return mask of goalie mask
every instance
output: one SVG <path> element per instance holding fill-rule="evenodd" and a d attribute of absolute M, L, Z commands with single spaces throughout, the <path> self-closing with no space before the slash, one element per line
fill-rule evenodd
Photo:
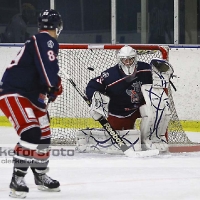
<path fill-rule="evenodd" d="M 127 75 L 133 74 L 134 71 L 137 65 L 137 54 L 136 50 L 131 47 L 127 45 L 126 45 L 120 49 L 117 55 L 119 67 L 123 70 L 123 72 Z"/>
<path fill-rule="evenodd" d="M 57 37 L 58 37 L 63 28 L 63 22 L 61 16 L 56 10 L 51 9 L 49 10 L 45 10 L 41 12 L 38 18 L 38 29 L 41 30 L 56 30 L 56 33 Z"/>

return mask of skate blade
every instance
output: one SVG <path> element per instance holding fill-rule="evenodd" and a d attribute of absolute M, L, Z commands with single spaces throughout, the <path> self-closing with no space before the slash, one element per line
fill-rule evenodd
<path fill-rule="evenodd" d="M 9 196 L 13 198 L 17 198 L 21 199 L 26 198 L 27 192 L 17 191 L 16 191 L 13 189 L 12 188 L 9 194 Z"/>
<path fill-rule="evenodd" d="M 51 188 L 53 189 L 43 186 L 44 185 L 39 185 L 37 186 L 38 190 L 50 192 L 60 192 L 60 188 L 59 187 L 55 188 Z"/>

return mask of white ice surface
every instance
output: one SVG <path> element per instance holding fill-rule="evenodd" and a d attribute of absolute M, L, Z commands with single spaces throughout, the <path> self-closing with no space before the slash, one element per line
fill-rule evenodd
<path fill-rule="evenodd" d="M 149 158 L 128 158 L 124 156 L 119 156 L 95 154 L 76 154 L 73 156 L 51 156 L 49 165 L 50 169 L 49 175 L 53 178 L 59 180 L 61 185 L 61 192 L 57 193 L 51 193 L 38 191 L 34 183 L 32 172 L 29 170 L 26 176 L 26 182 L 30 190 L 26 199 L 39 200 L 97 200 L 200 200 L 200 152 L 194 152 L 192 153 L 181 153 L 161 155 Z M 0 200 L 12 199 L 8 196 L 9 192 L 9 188 L 12 172 L 12 163 L 3 163 L 3 162 L 12 160 L 10 156 L 6 156 L 0 150 Z M 0 143 L 0 147 L 10 146 L 7 150 L 14 147 L 18 140 L 18 138 L 13 128 L 2 128 L 1 126 L 0 131 L 1 138 Z M 200 133 L 188 133 L 189 138 L 194 141 L 200 142 Z M 67 147 L 70 149 L 75 147 Z"/>

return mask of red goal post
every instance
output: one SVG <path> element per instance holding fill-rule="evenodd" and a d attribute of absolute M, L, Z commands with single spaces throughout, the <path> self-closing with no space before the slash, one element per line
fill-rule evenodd
<path fill-rule="evenodd" d="M 104 70 L 116 64 L 117 63 L 116 56 L 117 51 L 125 45 L 119 44 L 115 45 L 105 44 L 60 44 L 59 57 L 59 64 L 61 68 L 65 70 L 81 90 L 84 92 L 86 86 L 89 80 L 99 75 Z M 76 145 L 76 139 L 75 134 L 77 130 L 88 128 L 100 128 L 101 126 L 91 118 L 90 119 L 88 106 L 71 85 L 64 75 L 60 74 L 62 80 L 64 91 L 62 95 L 53 103 L 49 107 L 49 111 L 51 118 L 52 142 L 53 145 Z M 170 151 L 174 152 L 183 151 L 192 151 L 196 150 L 200 150 L 200 146 L 191 142 L 185 133 L 178 118 L 175 107 L 171 91 L 169 87 L 168 93 L 171 105 L 171 118 L 168 130 L 168 140 L 170 147 Z M 150 63 L 152 58 L 159 58 L 168 60 L 168 47 L 166 46 L 153 45 L 137 44 L 128 44 L 132 47 L 137 50 L 138 56 L 138 60 Z M 191 145 L 193 149 L 190 150 Z"/>

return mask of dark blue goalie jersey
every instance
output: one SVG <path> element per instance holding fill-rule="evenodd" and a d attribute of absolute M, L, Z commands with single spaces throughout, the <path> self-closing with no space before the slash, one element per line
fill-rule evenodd
<path fill-rule="evenodd" d="M 137 70 L 131 75 L 126 75 L 119 67 L 119 65 L 116 65 L 102 72 L 100 76 L 90 80 L 86 88 L 86 94 L 89 100 L 91 100 L 94 92 L 98 91 L 110 97 L 109 112 L 114 115 L 123 116 L 128 116 L 137 110 L 144 103 L 144 99 L 141 90 L 141 85 L 146 84 L 152 84 L 152 79 L 151 66 L 147 63 L 142 62 L 138 62 Z"/>
<path fill-rule="evenodd" d="M 44 100 L 45 96 L 47 93 L 49 87 L 56 87 L 59 80 L 58 73 L 59 69 L 57 57 L 58 53 L 59 46 L 57 40 L 52 37 L 45 31 L 32 36 L 29 40 L 26 41 L 24 46 L 21 49 L 14 60 L 10 64 L 5 71 L 1 81 L 1 90 L 0 95 L 8 94 L 13 93 L 17 93 L 28 98 L 33 103 L 38 106 L 43 108 L 45 107 Z"/>

